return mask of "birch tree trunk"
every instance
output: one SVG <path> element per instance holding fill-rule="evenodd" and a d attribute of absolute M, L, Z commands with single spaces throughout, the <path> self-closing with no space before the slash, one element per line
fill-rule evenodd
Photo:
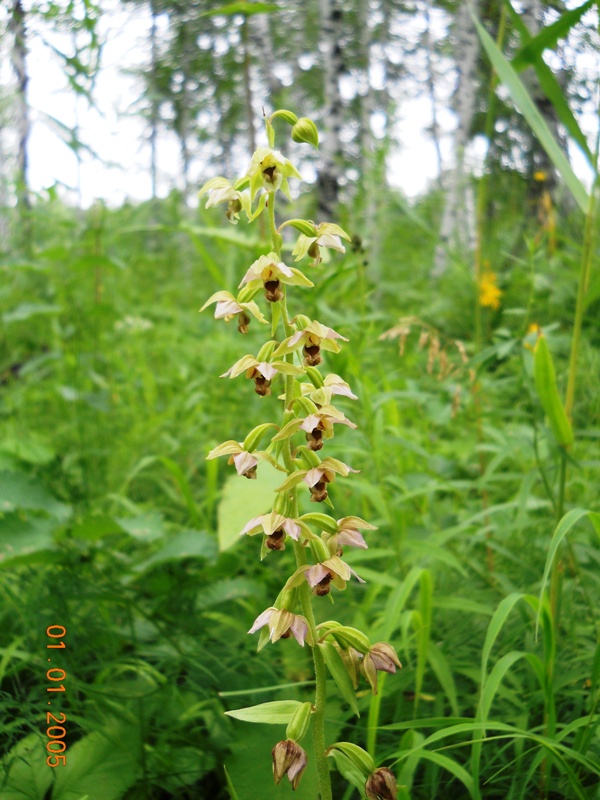
<path fill-rule="evenodd" d="M 461 3 L 455 16 L 455 59 L 458 69 L 458 79 L 454 104 L 458 122 L 455 134 L 455 167 L 448 179 L 446 198 L 440 231 L 440 239 L 435 255 L 435 261 L 431 276 L 435 278 L 441 277 L 447 266 L 447 248 L 462 252 L 473 249 L 475 235 L 473 209 L 474 204 L 465 162 L 465 152 L 469 139 L 470 131 L 475 109 L 477 85 L 477 62 L 479 51 L 479 40 L 466 3 Z M 472 0 L 471 6 L 476 15 L 478 10 L 479 0 Z"/>
<path fill-rule="evenodd" d="M 30 202 L 28 182 L 28 142 L 30 131 L 30 125 L 27 96 L 28 77 L 26 67 L 26 36 L 25 13 L 21 0 L 14 0 L 11 16 L 9 20 L 9 30 L 12 35 L 12 64 L 17 81 L 16 98 L 16 122 L 18 142 L 17 169 L 17 197 L 19 206 L 27 212 L 30 208 Z"/>
<path fill-rule="evenodd" d="M 437 115 L 437 106 L 435 90 L 436 79 L 432 54 L 433 54 L 433 38 L 431 32 L 431 24 L 430 7 L 433 0 L 424 0 L 424 6 L 423 11 L 426 29 L 424 43 L 425 47 L 426 65 L 426 84 L 431 105 L 431 132 L 436 154 L 438 175 L 437 182 L 440 189 L 443 189 L 442 160 L 440 142 L 440 128 Z"/>
<path fill-rule="evenodd" d="M 342 20 L 342 12 L 338 4 L 340 0 L 320 0 L 321 27 L 324 63 L 325 104 L 324 127 L 325 135 L 321 149 L 321 167 L 318 174 L 318 213 L 320 221 L 329 220 L 333 217 L 339 194 L 339 156 L 341 151 L 340 134 L 342 123 L 342 105 L 339 82 L 343 69 L 343 61 L 340 43 L 340 35 Z"/>
<path fill-rule="evenodd" d="M 151 25 L 150 32 L 151 56 L 151 79 L 150 102 L 150 140 L 151 162 L 150 166 L 152 199 L 155 200 L 157 196 L 157 156 L 158 122 L 159 111 L 158 104 L 157 70 L 158 56 L 157 29 L 157 17 L 156 0 L 150 0 Z"/>

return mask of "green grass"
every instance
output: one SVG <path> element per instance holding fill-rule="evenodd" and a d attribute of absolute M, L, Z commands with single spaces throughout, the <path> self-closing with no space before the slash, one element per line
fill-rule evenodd
<path fill-rule="evenodd" d="M 0 606 L 1 797 L 8 800 L 228 798 L 223 763 L 240 800 L 292 796 L 288 788 L 270 785 L 270 749 L 284 731 L 232 721 L 223 712 L 271 699 L 311 699 L 309 655 L 287 640 L 256 654 L 256 639 L 245 635 L 257 614 L 272 603 L 290 569 L 289 551 L 260 560 L 256 538 L 218 552 L 219 502 L 230 470 L 222 460 L 206 462 L 209 449 L 265 420 L 264 404 L 276 399 L 256 397 L 243 378 L 225 381 L 217 376 L 263 340 L 254 321 L 247 337 L 197 311 L 211 292 L 233 287 L 260 247 L 227 240 L 247 234 L 243 225 L 225 229 L 219 216 L 183 211 L 172 197 L 158 205 L 76 213 L 53 201 L 36 206 L 30 254 L 7 250 L 0 264 L 0 508 Z M 504 292 L 499 311 L 484 310 L 484 349 L 473 359 L 474 288 L 469 264 L 456 261 L 438 285 L 429 282 L 440 198 L 427 197 L 414 210 L 424 227 L 416 227 L 393 196 L 381 200 L 380 237 L 324 266 L 315 281 L 318 291 L 291 298 L 291 314 L 300 310 L 337 329 L 352 341 L 325 365 L 348 381 L 360 399 L 339 404 L 360 429 L 336 433 L 329 452 L 362 472 L 332 487 L 336 517 L 357 513 L 377 525 L 366 552 L 344 554 L 367 584 L 352 583 L 336 601 L 335 618 L 394 644 L 405 667 L 382 681 L 374 699 L 363 682 L 358 693 L 359 719 L 332 689 L 327 710 L 327 741 L 352 740 L 395 769 L 402 798 L 596 798 L 600 781 L 598 714 L 600 683 L 598 540 L 592 521 L 583 515 L 562 542 L 558 624 L 539 595 L 556 521 L 556 499 L 561 453 L 545 423 L 532 380 L 532 355 L 522 343 L 531 322 L 545 327 L 557 367 L 560 391 L 564 392 L 580 250 L 580 223 L 560 219 L 555 253 L 522 220 L 523 187 L 505 177 L 499 182 L 485 252 Z M 598 509 L 598 281 L 595 277 L 586 311 L 573 424 L 577 435 L 568 472 L 566 508 Z M 67 767 L 46 767 L 46 626 L 66 626 L 66 687 Z M 397 343 L 378 338 L 405 316 L 415 316 L 439 332 L 440 341 L 461 340 L 471 361 L 444 381 L 427 368 L 431 337 L 421 350 L 416 322 L 400 357 Z M 307 773 L 295 796 L 314 800 L 314 778 Z M 359 798 L 336 773 L 334 797 Z M 369 237 L 347 209 L 349 232 Z M 476 371 L 479 408 L 475 403 L 469 369 Z M 324 598 L 317 622 L 332 615 Z"/>

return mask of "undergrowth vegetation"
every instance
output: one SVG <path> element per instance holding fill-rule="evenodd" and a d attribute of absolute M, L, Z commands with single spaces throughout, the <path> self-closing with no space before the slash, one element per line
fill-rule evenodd
<path fill-rule="evenodd" d="M 261 567 L 256 539 L 240 542 L 238 534 L 250 517 L 267 511 L 278 476 L 243 482 L 206 453 L 226 438 L 240 439 L 263 418 L 261 398 L 218 375 L 242 355 L 237 336 L 198 310 L 208 294 L 236 288 L 241 273 L 266 250 L 256 227 L 224 227 L 218 210 L 187 211 L 175 195 L 159 203 L 75 212 L 53 198 L 39 199 L 26 248 L 5 250 L 0 267 L 0 554 L 0 697 L 3 800 L 154 800 L 228 797 L 223 763 L 241 800 L 292 796 L 291 787 L 271 785 L 271 731 L 224 717 L 224 711 L 289 696 L 304 703 L 313 696 L 311 659 L 292 639 L 256 654 L 256 642 L 246 633 L 259 612 L 271 604 L 287 575 L 277 562 Z M 358 694 L 359 718 L 331 691 L 326 711 L 326 740 L 351 739 L 394 770 L 401 798 L 598 798 L 599 794 L 600 602 L 597 500 L 599 453 L 600 278 L 592 272 L 584 313 L 572 418 L 576 442 L 567 450 L 558 442 L 536 388 L 533 353 L 541 331 L 553 356 L 561 397 L 565 390 L 582 241 L 581 217 L 559 216 L 553 232 L 541 228 L 522 180 L 502 175 L 482 253 L 502 293 L 491 306 L 480 307 L 481 339 L 475 339 L 475 316 L 480 297 L 469 263 L 457 260 L 437 284 L 429 281 L 440 209 L 435 193 L 409 208 L 391 193 L 378 197 L 377 240 L 364 237 L 361 215 L 346 207 L 342 221 L 354 244 L 320 267 L 316 292 L 303 296 L 307 316 L 322 319 L 352 341 L 328 365 L 360 396 L 348 411 L 359 430 L 336 432 L 336 456 L 362 471 L 336 487 L 336 515 L 357 514 L 378 526 L 365 552 L 343 554 L 367 583 L 349 585 L 334 610 L 338 620 L 394 645 L 404 668 L 392 679 L 380 679 L 376 697 L 362 684 Z M 57 770 L 46 767 L 46 627 L 65 626 L 65 692 L 60 708 L 67 716 L 67 765 Z M 309 767 L 295 796 L 315 800 L 316 776 L 309 746 Z M 334 797 L 349 800 L 360 794 L 334 773 Z M 256 353 L 263 336 L 254 324 L 242 346 Z"/>

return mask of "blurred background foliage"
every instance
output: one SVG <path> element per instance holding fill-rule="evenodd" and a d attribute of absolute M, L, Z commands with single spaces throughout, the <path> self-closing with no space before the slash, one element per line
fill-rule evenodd
<path fill-rule="evenodd" d="M 258 561 L 258 542 L 237 540 L 247 518 L 270 509 L 270 476 L 251 484 L 231 476 L 225 462 L 204 460 L 209 449 L 265 420 L 264 398 L 217 376 L 262 340 L 253 322 L 247 339 L 197 309 L 217 289 L 234 290 L 247 266 L 268 247 L 261 225 L 228 227 L 220 210 L 191 208 L 200 163 L 203 178 L 245 170 L 252 146 L 263 143 L 259 109 L 285 107 L 314 118 L 326 135 L 316 157 L 290 141 L 281 145 L 289 158 L 301 160 L 306 178 L 286 216 L 335 217 L 353 237 L 352 247 L 319 268 L 315 287 L 291 307 L 336 328 L 351 341 L 325 365 L 348 381 L 360 400 L 342 409 L 360 428 L 335 435 L 335 456 L 362 470 L 335 490 L 336 517 L 357 513 L 377 525 L 366 552 L 344 554 L 366 581 L 335 597 L 337 618 L 393 643 L 405 667 L 372 697 L 364 683 L 358 691 L 359 719 L 331 690 L 327 715 L 328 741 L 351 739 L 393 767 L 403 798 L 596 798 L 600 797 L 598 524 L 572 509 L 597 510 L 600 350 L 597 242 L 591 248 L 573 414 L 576 443 L 566 456 L 549 429 L 533 383 L 533 347 L 541 325 L 553 351 L 560 392 L 565 392 L 585 223 L 545 151 L 495 80 L 462 4 L 434 2 L 204 3 L 151 1 L 147 69 L 141 74 L 139 111 L 147 118 L 153 194 L 145 203 L 74 208 L 56 191 L 32 193 L 27 177 L 27 97 L 22 74 L 5 98 L 15 144 L 4 165 L 0 283 L 0 740 L 2 800 L 190 800 L 229 797 L 223 763 L 241 800 L 293 796 L 288 786 L 273 787 L 269 753 L 282 732 L 227 719 L 223 711 L 285 696 L 310 700 L 310 655 L 287 640 L 256 654 L 256 641 L 245 634 L 259 612 L 272 603 L 287 572 L 287 552 Z M 546 79 L 550 67 L 576 120 L 584 124 L 598 77 L 579 56 L 597 57 L 597 14 L 590 3 L 573 4 L 480 2 L 479 17 L 513 63 L 559 144 L 571 153 L 577 132 Z M 433 108 L 456 113 L 455 162 L 424 195 L 411 202 L 389 185 L 396 110 L 407 96 L 433 93 Z M 103 3 L 15 3 L 6 17 L 15 76 L 26 62 L 28 16 L 84 31 L 80 53 L 62 53 L 74 90 L 92 93 L 102 45 L 96 31 Z M 46 767 L 46 626 L 65 625 L 67 767 Z M 165 197 L 157 197 L 157 154 L 166 128 L 180 142 L 181 180 Z M 567 513 L 554 599 L 540 589 L 560 506 Z M 461 153 L 479 136 L 486 140 L 486 158 L 476 175 Z M 308 770 L 295 796 L 315 800 L 315 776 Z M 336 773 L 334 796 L 346 800 L 361 796 Z M 546 36 L 527 57 L 527 34 Z M 564 459 L 568 467 L 563 503 L 559 497 Z"/>

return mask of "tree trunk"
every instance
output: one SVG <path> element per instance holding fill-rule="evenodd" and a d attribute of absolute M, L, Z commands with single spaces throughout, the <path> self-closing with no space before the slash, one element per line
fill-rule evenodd
<path fill-rule="evenodd" d="M 151 24 L 150 33 L 151 55 L 151 81 L 150 104 L 150 139 L 151 161 L 150 167 L 151 181 L 151 191 L 153 200 L 157 199 L 157 147 L 159 114 L 158 101 L 157 73 L 158 55 L 157 30 L 157 12 L 155 0 L 150 0 Z"/>
<path fill-rule="evenodd" d="M 325 136 L 321 149 L 322 164 L 318 174 L 318 213 L 320 221 L 330 220 L 334 215 L 339 193 L 339 159 L 341 150 L 340 135 L 342 124 L 342 105 L 339 82 L 343 69 L 343 61 L 340 43 L 340 32 L 342 20 L 342 13 L 338 5 L 339 0 L 320 0 L 321 25 L 324 62 L 325 104 L 324 124 Z"/>
<path fill-rule="evenodd" d="M 424 0 L 424 16 L 426 28 L 425 33 L 426 77 L 426 83 L 431 105 L 431 132 L 436 154 L 438 175 L 437 182 L 440 189 L 443 189 L 442 160 L 440 142 L 440 129 L 437 114 L 437 105 L 435 91 L 436 78 L 434 69 L 433 58 L 433 41 L 431 33 L 431 27 L 430 8 L 432 0 Z"/>
<path fill-rule="evenodd" d="M 455 58 L 458 69 L 458 79 L 454 105 L 458 121 L 455 137 L 455 153 L 456 165 L 448 180 L 446 198 L 440 231 L 440 241 L 436 249 L 434 266 L 431 274 L 433 278 L 441 277 L 447 266 L 447 248 L 464 253 L 473 248 L 474 236 L 473 198 L 465 163 L 465 152 L 469 139 L 475 108 L 477 84 L 477 61 L 479 50 L 479 40 L 467 4 L 460 4 L 455 20 Z M 472 10 L 477 13 L 479 0 L 472 0 Z"/>
<path fill-rule="evenodd" d="M 17 169 L 17 195 L 18 203 L 22 210 L 26 211 L 30 210 L 30 202 L 28 182 L 28 155 L 27 148 L 30 131 L 30 123 L 28 110 L 27 95 L 28 76 L 26 69 L 26 37 L 25 12 L 21 0 L 14 0 L 12 12 L 9 22 L 9 29 L 13 36 L 12 53 L 12 64 L 17 80 L 16 103 L 16 117 L 18 144 Z"/>

